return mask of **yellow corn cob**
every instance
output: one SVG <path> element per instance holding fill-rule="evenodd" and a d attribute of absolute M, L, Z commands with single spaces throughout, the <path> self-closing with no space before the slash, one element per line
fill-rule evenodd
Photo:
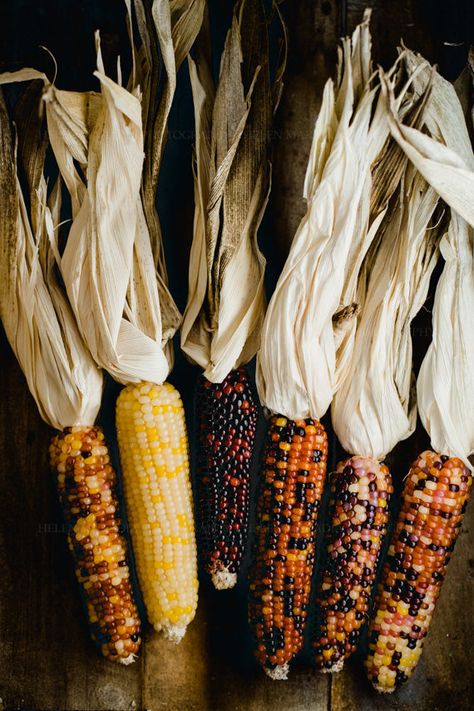
<path fill-rule="evenodd" d="M 139 580 L 149 620 L 157 631 L 161 630 L 171 639 L 178 642 L 185 633 L 186 627 L 195 615 L 198 588 L 196 550 L 189 468 L 188 446 L 183 405 L 179 394 L 169 382 L 162 385 L 144 382 L 125 386 L 118 399 L 116 413 L 117 431 L 124 482 L 124 492 Z"/>

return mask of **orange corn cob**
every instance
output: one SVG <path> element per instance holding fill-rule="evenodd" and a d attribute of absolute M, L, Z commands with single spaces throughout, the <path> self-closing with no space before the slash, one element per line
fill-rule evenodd
<path fill-rule="evenodd" d="M 256 656 L 268 674 L 274 678 L 286 678 L 289 662 L 303 646 L 303 635 L 308 609 L 315 548 L 316 523 L 325 479 L 327 452 L 327 436 L 320 422 L 310 419 L 293 421 L 281 416 L 273 416 L 270 422 L 263 462 L 261 490 L 258 503 L 255 560 L 250 573 L 250 592 L 249 617 L 257 642 Z"/>
<path fill-rule="evenodd" d="M 391 541 L 369 628 L 369 649 L 365 664 L 369 679 L 378 691 L 391 692 L 410 677 L 418 662 L 460 527 L 472 480 L 471 474 L 460 459 L 427 451 L 419 456 L 412 466 L 405 481 L 401 510 Z"/>
<path fill-rule="evenodd" d="M 132 662 L 140 646 L 140 621 L 130 580 L 126 540 L 123 535 L 115 472 L 111 464 L 103 433 L 98 426 L 90 427 L 69 427 L 52 439 L 50 450 L 51 467 L 57 475 L 58 490 L 65 521 L 68 526 L 68 543 L 74 557 L 76 575 L 82 591 L 87 610 L 92 638 L 99 646 L 104 656 L 110 660 L 128 664 Z"/>
<path fill-rule="evenodd" d="M 366 620 L 382 542 L 385 534 L 389 516 L 388 509 L 389 498 L 393 490 L 390 473 L 385 465 L 372 458 L 354 456 L 338 464 L 336 471 L 331 478 L 331 495 L 327 541 L 327 560 L 317 592 L 317 637 L 314 644 L 316 665 L 322 672 L 336 672 L 341 670 L 345 660 L 356 650 L 362 626 Z"/>

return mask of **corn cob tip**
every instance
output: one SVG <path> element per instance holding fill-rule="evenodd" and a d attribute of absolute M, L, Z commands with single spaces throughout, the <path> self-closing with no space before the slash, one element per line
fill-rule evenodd
<path fill-rule="evenodd" d="M 372 685 L 375 690 L 380 693 L 387 694 L 392 694 L 396 690 L 396 686 L 390 687 L 381 685 L 373 683 Z"/>
<path fill-rule="evenodd" d="M 322 668 L 318 669 L 318 671 L 324 674 L 329 673 L 329 674 L 341 672 L 344 666 L 344 658 L 340 658 L 335 664 L 328 668 Z"/>
<path fill-rule="evenodd" d="M 216 572 L 212 574 L 212 581 L 214 586 L 217 590 L 221 590 L 230 589 L 234 587 L 236 583 L 237 579 L 236 573 L 232 573 L 226 568 Z"/>
<path fill-rule="evenodd" d="M 135 662 L 137 655 L 133 654 L 130 654 L 130 655 L 124 658 L 120 658 L 119 661 L 122 665 L 129 665 Z"/>
<path fill-rule="evenodd" d="M 264 670 L 268 677 L 269 677 L 273 680 L 287 680 L 289 671 L 289 663 L 284 663 L 286 664 L 278 665 L 272 668 L 268 667 L 264 667 Z"/>
<path fill-rule="evenodd" d="M 178 644 L 183 638 L 186 632 L 186 627 L 181 627 L 174 625 L 170 625 L 161 628 L 162 633 L 166 639 L 176 644 Z"/>

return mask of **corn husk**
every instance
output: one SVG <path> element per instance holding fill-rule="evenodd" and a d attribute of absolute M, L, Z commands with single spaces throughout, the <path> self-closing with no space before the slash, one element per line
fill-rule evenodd
<path fill-rule="evenodd" d="M 358 272 L 387 208 L 388 200 L 396 185 L 390 175 L 376 199 L 372 200 L 372 166 L 383 151 L 389 135 L 388 123 L 379 93 L 379 85 L 371 76 L 371 40 L 368 26 L 370 14 L 366 13 L 364 21 L 355 31 L 351 40 L 343 40 L 339 58 L 337 83 L 327 82 L 319 115 L 316 123 L 305 182 L 306 214 L 297 231 L 287 260 L 269 305 L 262 332 L 262 344 L 257 363 L 257 385 L 262 402 L 271 411 L 280 412 L 293 419 L 309 417 L 319 418 L 324 415 L 342 378 L 336 367 L 336 351 L 342 348 L 341 373 L 349 361 L 357 306 L 354 302 Z"/>
<path fill-rule="evenodd" d="M 460 457 L 471 467 L 468 458 L 474 451 L 474 419 L 471 415 L 474 396 L 474 217 L 474 158 L 461 106 L 452 85 L 436 73 L 433 82 L 433 97 L 426 121 L 429 136 L 404 127 L 392 111 L 390 116 L 392 133 L 417 168 L 451 208 L 449 227 L 440 244 L 441 253 L 446 263 L 436 289 L 433 313 L 433 338 L 418 375 L 417 393 L 420 416 L 436 451 Z M 410 60 L 415 66 L 420 64 L 421 58 L 411 53 Z"/>
<path fill-rule="evenodd" d="M 142 183 L 142 202 L 157 271 L 158 287 L 164 345 L 171 368 L 173 351 L 165 346 L 180 325 L 181 316 L 168 289 L 168 279 L 160 227 L 155 202 L 158 187 L 159 171 L 165 145 L 167 121 L 176 87 L 176 73 L 189 51 L 201 26 L 206 0 L 170 0 L 155 0 L 152 4 L 138 0 L 133 0 L 140 45 L 135 40 L 132 25 L 132 0 L 126 0 L 134 65 L 128 88 L 132 90 L 139 85 L 142 96 L 142 117 L 145 136 L 145 156 Z M 130 282 L 131 291 L 140 277 L 140 259 L 134 258 L 134 273 Z M 128 297 L 133 307 L 136 300 L 131 292 Z"/>
<path fill-rule="evenodd" d="M 7 111 L 1 93 L 0 98 L 1 156 L 0 177 L 0 192 L 2 207 L 0 222 L 0 239 L 2 246 L 0 261 L 0 314 L 7 337 L 24 373 L 42 418 L 51 426 L 60 430 L 64 427 L 94 423 L 100 406 L 102 390 L 102 375 L 90 356 L 76 326 L 73 314 L 58 283 L 54 252 L 56 228 L 59 223 L 61 188 L 58 180 L 49 196 L 43 172 L 47 141 L 43 128 L 38 123 L 38 92 L 31 86 L 27 93 L 27 101 L 22 102 L 24 126 L 19 123 L 19 160 L 23 166 L 27 187 L 23 189 L 18 177 L 17 156 Z"/>
<path fill-rule="evenodd" d="M 425 301 L 432 272 L 436 263 L 439 232 L 430 224 L 439 199 L 438 195 L 424 180 L 419 173 L 410 166 L 405 174 L 393 213 L 385 227 L 381 245 L 362 272 L 359 301 L 363 304 L 360 312 L 350 364 L 340 388 L 335 394 L 331 409 L 334 429 L 345 450 L 382 460 L 400 440 L 407 438 L 414 430 L 416 425 L 416 404 L 411 396 L 412 384 L 412 348 L 410 323 Z"/>
<path fill-rule="evenodd" d="M 215 90 L 206 53 L 199 46 L 196 61 L 188 58 L 195 110 L 196 131 L 195 200 L 194 234 L 189 265 L 189 294 L 181 332 L 181 346 L 190 359 L 202 367 L 207 378 L 213 382 L 221 382 L 231 370 L 251 360 L 258 348 L 265 307 L 264 284 L 265 260 L 258 247 L 257 234 L 267 202 L 270 184 L 269 136 L 273 106 L 269 75 L 266 21 L 263 3 L 240 2 L 235 12 L 222 55 L 219 82 Z M 278 91 L 272 95 L 278 101 Z"/>
<path fill-rule="evenodd" d="M 176 67 L 173 46 L 177 47 L 180 62 L 192 39 L 191 24 L 195 35 L 199 28 L 199 12 L 202 18 L 203 1 L 188 6 L 156 0 L 150 5 L 136 1 L 135 9 L 142 42 L 138 51 L 134 45 L 134 64 L 129 91 L 105 75 L 97 34 L 98 69 L 95 74 L 101 85 L 101 93 L 60 91 L 41 74 L 30 69 L 8 75 L 4 80 L 15 81 L 42 78 L 50 141 L 63 178 L 71 197 L 73 220 L 65 249 L 60 261 L 61 274 L 81 333 L 95 361 L 123 383 L 145 380 L 161 383 L 167 378 L 172 362 L 172 352 L 167 346 L 181 320 L 166 285 L 166 274 L 154 201 L 167 119 L 176 82 Z M 150 157 L 145 167 L 142 192 L 143 148 L 141 92 L 134 82 L 141 80 L 146 93 L 143 116 L 148 128 Z M 157 80 L 154 62 L 159 53 L 165 69 L 164 89 L 159 98 L 153 80 Z"/>

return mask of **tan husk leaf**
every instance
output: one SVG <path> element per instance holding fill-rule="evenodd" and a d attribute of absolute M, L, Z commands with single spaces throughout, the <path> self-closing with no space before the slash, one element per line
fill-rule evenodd
<path fill-rule="evenodd" d="M 134 70 L 130 81 L 129 90 L 139 86 L 142 94 L 142 112 L 145 137 L 145 155 L 142 184 L 142 196 L 143 208 L 157 268 L 158 287 L 164 343 L 171 338 L 180 325 L 181 317 L 167 286 L 168 280 L 160 226 L 155 202 L 161 161 L 165 144 L 167 122 L 176 86 L 176 73 L 192 45 L 201 26 L 206 0 L 194 0 L 190 3 L 179 0 L 156 0 L 152 3 L 141 0 L 132 0 L 141 44 L 138 48 L 135 42 L 132 29 L 131 0 L 126 0 L 130 24 L 130 37 L 134 59 Z M 134 277 L 131 281 L 132 289 L 141 265 L 134 258 Z M 130 304 L 137 303 L 137 297 L 130 293 L 128 299 Z M 172 364 L 171 344 L 167 351 L 168 361 Z"/>
<path fill-rule="evenodd" d="M 2 94 L 0 98 L 1 151 L 0 160 L 0 197 L 2 204 L 0 224 L 0 240 L 2 244 L 0 263 L 0 315 L 9 341 L 17 357 L 42 417 L 50 425 L 61 430 L 66 426 L 91 424 L 95 421 L 100 405 L 102 390 L 102 374 L 93 361 L 80 336 L 72 312 L 57 282 L 51 242 L 55 240 L 55 225 L 59 223 L 60 203 L 60 187 L 58 182 L 47 200 L 47 184 L 43 175 L 46 139 L 38 124 L 38 95 L 23 103 L 24 126 L 19 125 L 19 151 L 29 189 L 28 202 L 30 206 L 29 215 L 23 191 L 17 176 L 16 158 L 8 116 Z M 41 78 L 37 74 L 25 73 L 24 78 Z"/>
<path fill-rule="evenodd" d="M 195 203 L 194 234 L 189 266 L 189 294 L 181 332 L 181 347 L 191 359 L 203 367 L 205 376 L 213 382 L 221 382 L 232 369 L 247 362 L 254 356 L 258 346 L 265 305 L 263 282 L 265 262 L 257 243 L 257 233 L 267 202 L 270 183 L 269 132 L 273 108 L 268 65 L 268 51 L 264 9 L 261 3 L 241 2 L 236 10 L 223 52 L 218 88 L 214 90 L 209 64 L 199 42 L 195 62 L 189 57 L 190 74 L 195 108 L 196 134 Z"/>
<path fill-rule="evenodd" d="M 422 363 L 417 384 L 418 407 L 423 424 L 430 436 L 433 448 L 439 452 L 461 457 L 472 468 L 467 457 L 474 452 L 474 419 L 471 414 L 474 400 L 474 230 L 474 158 L 461 106 L 452 85 L 436 73 L 433 82 L 433 97 L 427 113 L 426 122 L 430 136 L 406 129 L 392 111 L 391 126 L 393 134 L 414 164 L 451 207 L 449 228 L 439 245 L 445 264 L 436 289 L 433 313 L 433 331 L 432 342 Z M 409 58 L 414 67 L 420 64 L 421 58 L 411 53 Z"/>
<path fill-rule="evenodd" d="M 382 460 L 398 442 L 412 434 L 416 424 L 416 405 L 409 400 L 412 381 L 412 348 L 410 326 L 412 320 L 425 301 L 432 272 L 436 263 L 439 232 L 429 225 L 439 199 L 437 194 L 410 165 L 402 181 L 394 209 L 388 217 L 388 224 L 382 225 L 383 237 L 375 256 L 365 265 L 362 273 L 358 301 L 362 304 L 349 366 L 339 389 L 335 394 L 331 408 L 333 425 L 340 442 L 346 451 Z"/>
<path fill-rule="evenodd" d="M 257 362 L 257 385 L 262 402 L 270 411 L 280 412 L 293 419 L 323 416 L 329 406 L 341 377 L 336 368 L 336 350 L 344 345 L 345 357 L 349 355 L 355 326 L 357 277 L 361 264 L 387 208 L 390 193 L 395 187 L 392 180 L 388 180 L 375 206 L 371 205 L 372 165 L 383 150 L 389 134 L 388 124 L 376 82 L 371 77 L 369 16 L 367 12 L 364 22 L 355 30 L 352 40 L 344 39 L 339 56 L 337 88 L 330 79 L 325 86 L 322 104 L 315 128 L 305 181 L 305 197 L 308 203 L 307 212 L 299 227 L 267 311 L 262 332 L 262 343 Z M 400 91 L 400 103 L 405 94 Z"/>
<path fill-rule="evenodd" d="M 1 81 L 19 81 L 38 77 L 45 85 L 43 96 L 45 102 L 50 141 L 63 178 L 71 196 L 73 220 L 65 249 L 59 264 L 69 299 L 81 333 L 97 363 L 107 369 L 121 382 L 134 382 L 146 379 L 161 383 L 168 374 L 169 364 L 163 351 L 160 305 L 156 279 L 142 279 L 143 274 L 154 274 L 155 268 L 152 252 L 141 207 L 140 190 L 143 155 L 143 137 L 141 127 L 141 108 L 139 98 L 105 76 L 98 47 L 98 76 L 102 89 L 101 94 L 58 91 L 43 75 L 30 69 L 5 75 Z M 133 286 L 137 306 L 133 311 L 126 299 L 132 274 L 136 279 Z M 133 274 L 132 268 L 139 259 L 140 265 Z"/>
<path fill-rule="evenodd" d="M 76 192 L 83 197 L 79 209 L 73 213 L 73 221 L 61 263 L 61 270 L 71 303 L 80 328 L 95 360 L 118 380 L 125 383 L 146 380 L 162 383 L 169 373 L 169 365 L 163 350 L 160 303 L 150 242 L 141 204 L 140 193 L 143 158 L 143 137 L 141 125 L 141 108 L 139 98 L 105 76 L 99 50 L 96 74 L 102 84 L 98 112 L 81 116 L 82 138 L 87 147 L 86 162 L 82 167 L 86 180 L 85 185 L 74 165 L 74 161 L 82 162 L 80 155 L 71 152 L 72 144 L 66 145 L 67 135 L 56 111 L 55 90 L 46 94 L 48 125 L 51 143 L 62 174 L 68 186 L 76 184 Z M 130 290 L 130 278 L 134 284 Z"/>

